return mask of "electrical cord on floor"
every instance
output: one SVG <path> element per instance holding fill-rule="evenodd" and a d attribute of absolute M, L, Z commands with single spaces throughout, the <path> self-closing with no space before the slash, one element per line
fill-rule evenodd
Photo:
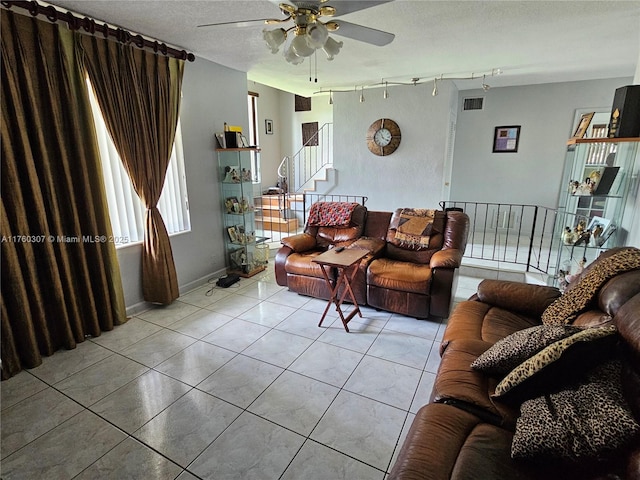
<path fill-rule="evenodd" d="M 221 276 L 223 277 L 211 278 L 206 282 L 211 285 L 212 285 L 205 293 L 206 296 L 212 296 L 215 289 L 227 289 L 232 287 L 236 289 L 240 288 L 240 287 L 239 283 L 235 285 L 231 285 L 226 287 L 222 287 L 218 285 L 218 281 L 219 282 L 221 278 L 225 278 L 225 276 Z"/>

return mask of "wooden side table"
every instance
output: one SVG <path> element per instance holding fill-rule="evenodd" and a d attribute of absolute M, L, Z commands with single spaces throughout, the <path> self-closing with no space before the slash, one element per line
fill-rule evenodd
<path fill-rule="evenodd" d="M 325 280 L 331 292 L 331 296 L 318 325 L 321 326 L 328 312 L 330 306 L 334 303 L 347 333 L 349 330 L 347 324 L 357 313 L 361 318 L 362 316 L 360 309 L 351 287 L 351 283 L 357 271 L 361 261 L 370 251 L 367 250 L 355 248 L 353 249 L 345 249 L 339 252 L 334 249 L 329 250 L 317 256 L 313 261 L 320 265 Z M 346 318 L 341 310 L 341 306 L 348 292 L 355 308 Z M 331 282 L 327 269 L 332 267 L 337 268 L 338 273 L 335 285 Z M 337 294 L 341 285 L 345 286 L 344 290 L 340 296 Z"/>

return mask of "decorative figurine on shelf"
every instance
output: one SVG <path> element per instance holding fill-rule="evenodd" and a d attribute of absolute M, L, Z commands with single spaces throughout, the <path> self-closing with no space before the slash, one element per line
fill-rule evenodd
<path fill-rule="evenodd" d="M 241 263 L 242 271 L 247 274 L 251 271 L 251 267 L 249 263 L 247 261 L 247 256 L 245 251 L 243 249 L 243 251 L 240 257 Z"/>
<path fill-rule="evenodd" d="M 574 241 L 574 235 L 570 227 L 566 226 L 563 232 L 562 236 L 562 240 L 565 245 L 573 245 Z"/>
<path fill-rule="evenodd" d="M 586 246 L 590 243 L 589 242 L 591 236 L 591 232 L 590 230 L 586 230 L 586 231 L 581 232 L 577 240 L 575 241 L 574 246 L 578 246 L 582 244 Z"/>
<path fill-rule="evenodd" d="M 584 182 L 580 184 L 572 194 L 578 196 L 588 196 L 592 195 L 595 188 L 595 184 L 590 177 L 586 177 Z"/>
<path fill-rule="evenodd" d="M 568 281 L 566 280 L 567 272 L 563 270 L 559 270 L 557 275 L 555 276 L 558 280 L 558 287 L 561 293 L 564 293 L 568 285 Z"/>
<path fill-rule="evenodd" d="M 236 169 L 228 166 L 226 166 L 225 169 L 225 179 L 222 181 L 225 183 L 239 183 L 240 181 L 240 177 Z"/>
<path fill-rule="evenodd" d="M 586 263 L 586 257 L 583 257 L 581 261 L 578 263 L 578 267 L 575 273 L 573 274 L 567 274 L 565 275 L 565 279 L 568 284 L 570 284 L 576 280 L 581 274 L 584 270 Z"/>
<path fill-rule="evenodd" d="M 577 190 L 580 185 L 579 181 L 571 180 L 569 182 L 569 189 L 568 189 L 570 194 L 575 195 Z"/>
<path fill-rule="evenodd" d="M 601 246 L 603 242 L 601 244 L 601 236 L 603 232 L 603 228 L 601 224 L 597 223 L 595 226 L 592 233 L 592 242 L 593 246 Z"/>

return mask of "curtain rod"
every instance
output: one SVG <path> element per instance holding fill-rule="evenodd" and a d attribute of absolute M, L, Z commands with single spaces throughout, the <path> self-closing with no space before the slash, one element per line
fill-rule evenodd
<path fill-rule="evenodd" d="M 105 23 L 99 23 L 92 18 L 87 17 L 81 18 L 68 11 L 66 13 L 58 10 L 51 5 L 47 6 L 40 5 L 36 0 L 26 1 L 1 0 L 1 5 L 7 9 L 14 7 L 26 9 L 33 16 L 45 16 L 51 22 L 63 21 L 67 23 L 69 28 L 74 31 L 82 29 L 86 32 L 92 35 L 102 34 L 105 38 L 112 37 L 122 44 L 128 44 L 132 43 L 139 48 L 148 48 L 158 54 L 192 62 L 195 60 L 194 54 L 183 50 L 179 50 L 168 46 L 164 43 L 147 39 L 138 34 L 135 35 L 124 29 L 111 27 Z"/>

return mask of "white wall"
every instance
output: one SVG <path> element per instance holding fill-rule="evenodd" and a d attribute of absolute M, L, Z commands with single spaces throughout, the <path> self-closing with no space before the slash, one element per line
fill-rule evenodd
<path fill-rule="evenodd" d="M 485 93 L 481 90 L 460 91 L 451 191 L 451 200 L 531 204 L 556 208 L 567 140 L 571 136 L 576 108 L 611 108 L 615 89 L 630 83 L 628 78 L 495 88 Z M 522 125 L 518 153 L 491 153 L 495 126 Z M 484 110 L 462 112 L 463 97 L 485 96 Z"/>
<path fill-rule="evenodd" d="M 280 137 L 282 156 L 286 155 L 292 157 L 302 149 L 302 124 L 305 123 L 317 122 L 320 129 L 325 124 L 334 122 L 333 111 L 333 105 L 329 105 L 328 100 L 328 95 L 316 95 L 311 97 L 311 111 L 295 112 L 295 95 L 281 91 L 280 102 L 280 115 L 282 123 L 281 130 L 279 133 Z M 293 187 L 291 180 L 290 183 L 289 187 Z"/>
<path fill-rule="evenodd" d="M 261 161 L 261 187 L 264 192 L 269 186 L 275 186 L 277 181 L 277 168 L 283 156 L 280 139 L 283 133 L 282 123 L 280 115 L 280 105 L 282 95 L 289 95 L 284 92 L 249 80 L 248 85 L 248 90 L 259 94 L 258 101 L 258 117 L 257 121 L 258 133 L 258 144 L 261 149 L 260 159 Z M 265 128 L 265 119 L 273 120 L 273 134 L 267 136 Z"/>
<path fill-rule="evenodd" d="M 431 85 L 389 87 L 390 99 L 382 99 L 382 89 L 365 90 L 366 101 L 359 104 L 357 92 L 334 93 L 334 106 L 328 105 L 328 96 L 313 96 L 311 112 L 294 112 L 294 95 L 247 81 L 245 74 L 199 58 L 185 67 L 181 117 L 192 230 L 170 237 L 181 291 L 193 288 L 225 268 L 223 235 L 213 133 L 222 130 L 224 122 L 248 129 L 246 89 L 260 92 L 258 126 L 263 165 L 263 189 L 275 182 L 275 169 L 283 155 L 291 155 L 301 148 L 301 123 L 316 121 L 321 124 L 334 121 L 334 152 L 338 183 L 332 194 L 366 195 L 369 209 L 390 211 L 400 207 L 438 207 L 446 177 L 444 170 L 449 117 L 458 100 L 483 91 L 458 91 L 450 81 L 439 84 L 437 97 L 431 97 Z M 451 183 L 451 200 L 494 201 L 555 206 L 561 175 L 566 140 L 570 136 L 576 108 L 606 107 L 611 105 L 615 88 L 632 83 L 630 78 L 518 87 L 494 88 L 488 92 L 485 110 L 468 114 L 459 111 Z M 402 143 L 393 155 L 383 157 L 374 156 L 367 148 L 365 138 L 368 126 L 379 118 L 392 118 L 402 129 Z M 142 303 L 140 245 L 132 245 L 118 250 L 126 303 L 134 311 Z M 492 154 L 493 127 L 511 124 L 523 125 L 518 154 Z M 264 118 L 274 120 L 274 135 L 264 134 Z M 638 226 L 627 244 L 640 245 Z"/>
<path fill-rule="evenodd" d="M 457 96 L 457 89 L 451 82 L 445 81 L 438 85 L 439 96 L 432 97 L 432 84 L 389 87 L 390 98 L 384 99 L 382 89 L 365 90 L 365 103 L 359 103 L 359 92 L 334 93 L 334 165 L 337 170 L 337 185 L 332 194 L 364 195 L 368 197 L 367 207 L 372 210 L 391 211 L 403 207 L 438 208 L 444 182 L 444 168 L 450 106 L 453 96 Z M 401 144 L 395 152 L 388 156 L 376 156 L 368 150 L 365 138 L 369 126 L 379 118 L 389 118 L 395 121 L 401 129 L 402 137 Z"/>
<path fill-rule="evenodd" d="M 170 237 L 181 293 L 192 288 L 224 268 L 225 262 L 219 188 L 218 189 L 216 146 L 213 134 L 223 130 L 224 121 L 231 125 L 241 125 L 244 130 L 248 129 L 246 74 L 197 58 L 195 62 L 187 62 L 184 73 L 181 115 L 186 176 L 190 210 L 191 231 Z M 141 245 L 132 245 L 118 250 L 126 305 L 133 312 L 143 300 L 141 282 Z"/>
<path fill-rule="evenodd" d="M 275 186 L 278 180 L 277 169 L 284 156 L 294 156 L 302 147 L 301 124 L 309 122 L 318 122 L 320 128 L 326 123 L 333 123 L 333 111 L 332 106 L 328 104 L 328 96 L 312 96 L 312 111 L 304 112 L 294 112 L 294 105 L 295 95 L 257 83 L 253 81 L 248 81 L 248 90 L 259 94 L 258 105 L 258 116 L 259 144 L 261 148 L 261 161 L 262 189 L 266 190 L 269 186 Z M 265 132 L 265 119 L 273 120 L 273 134 L 268 136 Z"/>

